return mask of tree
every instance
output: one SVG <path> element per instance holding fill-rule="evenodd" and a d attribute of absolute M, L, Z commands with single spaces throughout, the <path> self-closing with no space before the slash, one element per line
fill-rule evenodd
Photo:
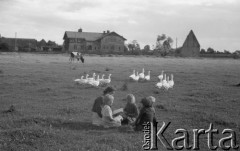
<path fill-rule="evenodd" d="M 134 40 L 133 39 L 132 44 L 134 44 L 135 51 L 136 50 L 140 50 L 140 44 L 136 41 L 138 40 Z"/>
<path fill-rule="evenodd" d="M 161 34 L 163 35 L 158 35 L 157 38 L 156 45 L 155 49 L 160 52 L 160 53 L 162 56 L 166 56 L 169 52 L 171 50 L 171 46 L 173 42 L 173 40 L 170 36 L 166 36 L 166 34 Z"/>
<path fill-rule="evenodd" d="M 240 55 L 240 50 L 237 50 L 233 53 L 236 54 Z"/>
<path fill-rule="evenodd" d="M 209 47 L 207 50 L 207 54 L 208 53 L 212 54 L 216 52 L 215 51 L 213 48 Z"/>
<path fill-rule="evenodd" d="M 167 40 L 170 45 L 173 43 L 173 39 L 170 37 L 168 37 Z"/>
<path fill-rule="evenodd" d="M 163 35 L 158 35 L 157 37 L 156 46 L 155 50 L 156 49 L 160 50 L 162 48 L 162 44 L 161 41 L 163 41 L 167 38 L 165 34 L 161 34 Z"/>
<path fill-rule="evenodd" d="M 224 49 L 224 54 L 231 54 L 229 51 L 225 50 Z"/>
<path fill-rule="evenodd" d="M 236 50 L 233 54 L 233 58 L 235 59 L 239 59 L 240 57 L 240 50 Z"/>
<path fill-rule="evenodd" d="M 54 42 L 56 41 L 50 41 L 50 39 L 47 43 L 48 46 L 56 46 L 58 45 Z"/>
<path fill-rule="evenodd" d="M 201 54 L 205 54 L 206 52 L 206 50 L 202 48 L 200 51 Z"/>
<path fill-rule="evenodd" d="M 151 52 L 150 51 L 150 45 L 145 45 L 143 51 L 145 53 Z"/>
<path fill-rule="evenodd" d="M 0 50 L 3 51 L 9 51 L 10 49 L 9 50 L 9 45 L 6 43 L 0 43 Z"/>
<path fill-rule="evenodd" d="M 146 52 L 150 51 L 150 46 L 149 45 L 145 45 L 144 47 L 144 51 L 148 51 Z"/>
<path fill-rule="evenodd" d="M 162 41 L 166 39 L 167 38 L 165 34 L 161 34 L 163 35 L 158 35 L 157 37 L 157 41 Z"/>
<path fill-rule="evenodd" d="M 130 51 L 131 49 L 132 53 L 136 53 L 134 52 L 140 53 L 136 51 L 140 51 L 140 46 L 138 42 L 136 41 L 138 40 L 133 40 L 132 42 L 127 45 Z"/>
<path fill-rule="evenodd" d="M 134 48 L 134 45 L 131 43 L 130 43 L 127 45 L 129 49 L 130 50 L 133 52 Z"/>

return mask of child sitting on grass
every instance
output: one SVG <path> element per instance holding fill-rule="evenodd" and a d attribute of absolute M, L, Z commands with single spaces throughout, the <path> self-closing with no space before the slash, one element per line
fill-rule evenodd
<path fill-rule="evenodd" d="M 104 103 L 104 105 L 102 109 L 102 124 L 105 128 L 114 127 L 120 127 L 121 125 L 122 116 L 120 115 L 119 115 L 115 117 L 113 117 L 113 115 L 111 107 L 113 103 L 114 99 L 115 98 L 111 95 L 107 94 L 108 95 L 105 95 L 103 99 Z"/>
<path fill-rule="evenodd" d="M 92 109 L 92 124 L 98 126 L 100 126 L 102 122 L 102 113 L 101 113 L 103 105 L 104 105 L 104 103 L 103 99 L 105 95 L 109 94 L 113 95 L 115 91 L 115 89 L 111 87 L 107 87 L 103 92 L 103 95 L 98 97 L 98 98 L 95 99 Z"/>
<path fill-rule="evenodd" d="M 156 122 L 155 113 L 155 109 L 153 107 L 153 103 L 155 102 L 155 98 L 151 96 L 144 98 L 141 100 L 141 102 L 143 106 L 140 111 L 140 113 L 136 120 L 134 129 L 136 130 L 134 131 L 139 131 L 143 130 L 143 124 L 149 122 L 151 123 Z"/>
<path fill-rule="evenodd" d="M 133 124 L 138 116 L 139 112 L 138 108 L 137 107 L 135 98 L 133 94 L 128 94 L 126 98 L 127 102 L 127 103 L 124 109 L 122 110 L 124 111 L 123 115 L 123 119 L 122 124 Z"/>

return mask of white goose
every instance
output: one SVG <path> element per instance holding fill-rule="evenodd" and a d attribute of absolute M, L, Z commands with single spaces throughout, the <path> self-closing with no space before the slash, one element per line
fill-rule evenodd
<path fill-rule="evenodd" d="M 85 79 L 82 79 L 82 83 L 84 84 L 88 83 L 88 76 L 90 75 L 86 74 Z"/>
<path fill-rule="evenodd" d="M 171 80 L 169 82 L 169 88 L 173 88 L 174 85 L 173 74 L 171 74 Z"/>
<path fill-rule="evenodd" d="M 167 81 L 164 86 L 164 87 L 167 91 L 170 87 L 169 82 L 169 76 L 167 76 Z"/>
<path fill-rule="evenodd" d="M 103 73 L 101 79 L 99 79 L 100 83 L 103 79 L 104 80 L 105 73 L 104 75 Z"/>
<path fill-rule="evenodd" d="M 164 78 L 164 74 L 162 73 L 164 73 L 163 69 L 161 73 L 158 77 L 160 80 Z"/>
<path fill-rule="evenodd" d="M 105 79 L 101 80 L 101 83 L 108 84 L 111 82 L 111 75 L 113 74 L 109 74 L 108 79 Z"/>
<path fill-rule="evenodd" d="M 135 77 L 133 79 L 134 81 L 138 81 L 139 80 L 139 76 L 138 72 L 137 72 Z"/>
<path fill-rule="evenodd" d="M 99 79 L 99 75 L 98 75 L 96 80 L 94 80 L 90 82 L 88 83 L 93 86 L 98 87 L 100 82 Z"/>
<path fill-rule="evenodd" d="M 166 81 L 166 74 L 164 74 L 163 87 L 164 88 L 167 90 L 169 89 L 169 82 L 168 84 L 169 80 L 169 76 L 168 76 Z M 164 82 L 164 80 L 165 80 L 165 81 Z"/>
<path fill-rule="evenodd" d="M 94 72 L 92 78 L 88 78 L 88 83 L 94 81 L 95 79 L 96 74 Z"/>
<path fill-rule="evenodd" d="M 139 78 L 142 79 L 144 79 L 145 75 L 144 74 L 144 68 L 143 68 L 141 73 L 139 74 Z"/>
<path fill-rule="evenodd" d="M 167 88 L 168 86 L 167 87 L 168 84 L 166 76 L 166 74 L 164 74 L 164 77 L 162 82 L 163 86 L 162 84 L 163 88 Z"/>
<path fill-rule="evenodd" d="M 147 75 L 143 78 L 148 81 L 150 81 L 150 71 L 148 71 L 148 75 Z"/>
<path fill-rule="evenodd" d="M 80 76 L 82 77 L 79 79 L 75 79 L 74 82 L 79 83 L 80 83 L 81 79 L 82 81 L 84 76 Z"/>
<path fill-rule="evenodd" d="M 160 78 L 160 82 L 156 83 L 156 87 L 160 89 L 162 88 L 163 84 L 162 78 L 161 80 Z"/>
<path fill-rule="evenodd" d="M 131 80 L 132 79 L 136 76 L 135 74 L 135 70 L 133 70 L 133 74 L 129 76 Z"/>

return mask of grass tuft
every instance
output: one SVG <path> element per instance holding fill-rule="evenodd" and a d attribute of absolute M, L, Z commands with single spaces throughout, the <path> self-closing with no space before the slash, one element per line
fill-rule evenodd
<path fill-rule="evenodd" d="M 162 105 L 156 105 L 156 108 L 163 110 L 168 110 Z"/>
<path fill-rule="evenodd" d="M 119 88 L 123 91 L 127 91 L 128 89 L 128 82 L 124 82 L 121 88 Z"/>
<path fill-rule="evenodd" d="M 111 69 L 107 67 L 106 66 L 105 71 L 108 71 L 113 70 Z"/>
<path fill-rule="evenodd" d="M 8 110 L 3 111 L 3 113 L 15 113 L 16 111 L 16 107 L 13 105 L 11 105 Z"/>

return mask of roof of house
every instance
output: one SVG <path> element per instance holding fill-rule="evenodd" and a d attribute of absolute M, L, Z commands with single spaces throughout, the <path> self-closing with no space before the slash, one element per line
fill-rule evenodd
<path fill-rule="evenodd" d="M 22 38 L 13 38 L 1 37 L 0 39 L 7 40 L 18 40 L 31 41 L 38 41 L 36 39 Z"/>
<path fill-rule="evenodd" d="M 183 48 L 185 46 L 190 46 L 188 44 L 191 40 L 193 42 L 195 46 L 200 47 L 200 45 L 193 31 L 191 30 L 183 44 Z"/>
<path fill-rule="evenodd" d="M 70 31 L 66 31 L 63 38 L 64 40 L 66 37 L 71 38 L 81 38 L 86 40 L 87 41 L 95 41 L 101 39 L 106 36 L 113 34 L 114 34 L 124 39 L 125 41 L 126 39 L 122 36 L 121 36 L 115 32 L 105 33 L 88 32 L 80 32 Z"/>

